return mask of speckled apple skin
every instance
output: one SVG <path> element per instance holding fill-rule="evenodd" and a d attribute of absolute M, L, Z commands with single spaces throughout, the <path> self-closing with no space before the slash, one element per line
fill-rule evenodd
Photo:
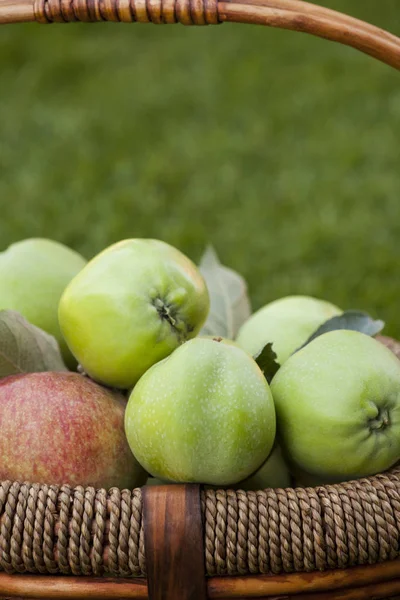
<path fill-rule="evenodd" d="M 197 338 L 182 345 L 167 358 L 152 367 L 139 381 L 129 399 L 125 417 L 125 427 L 129 443 L 135 456 L 148 472 L 154 476 L 164 480 L 222 485 L 241 481 L 255 471 L 266 460 L 274 442 L 276 426 L 274 404 L 267 381 L 255 361 L 243 350 L 235 346 L 204 338 Z"/>
<path fill-rule="evenodd" d="M 146 480 L 143 470 L 131 454 L 124 432 L 124 416 L 126 401 L 123 396 L 107 389 L 76 373 L 58 373 L 46 372 L 12 376 L 0 380 L 0 479 L 56 484 L 78 485 L 109 488 L 113 486 L 132 488 Z"/>
<path fill-rule="evenodd" d="M 359 478 L 385 471 L 400 459 L 400 360 L 380 342 L 362 333 L 346 330 L 338 330 L 326 333 L 315 339 L 288 359 L 272 380 L 271 388 L 276 406 L 279 438 L 284 454 L 296 476 L 304 472 L 325 483 Z"/>
<path fill-rule="evenodd" d="M 243 481 L 234 484 L 226 485 L 206 485 L 204 489 L 229 489 L 249 491 L 256 491 L 268 488 L 283 488 L 290 487 L 292 482 L 290 473 L 282 455 L 281 450 L 278 445 L 275 445 L 266 461 L 255 473 Z M 171 483 L 157 478 L 149 477 L 145 484 L 150 486 L 159 485 L 163 485 Z"/>

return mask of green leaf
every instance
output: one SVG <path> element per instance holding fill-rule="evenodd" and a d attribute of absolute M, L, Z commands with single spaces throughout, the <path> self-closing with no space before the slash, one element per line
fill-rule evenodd
<path fill-rule="evenodd" d="M 210 297 L 210 310 L 208 318 L 199 335 L 216 335 L 230 339 L 234 339 L 240 327 L 249 317 L 251 313 L 251 307 L 246 282 L 243 277 L 233 270 L 221 264 L 213 247 L 209 245 L 202 258 L 199 267 L 207 285 Z"/>
<path fill-rule="evenodd" d="M 375 336 L 384 328 L 385 324 L 382 320 L 375 320 L 366 312 L 354 310 L 348 310 L 339 315 L 333 317 L 322 324 L 307 340 L 302 346 L 295 351 L 296 352 L 321 335 L 330 331 L 343 329 L 348 330 L 352 330 L 360 332 L 370 336 Z"/>
<path fill-rule="evenodd" d="M 263 348 L 258 354 L 254 356 L 254 359 L 260 368 L 269 384 L 271 382 L 274 376 L 280 367 L 279 363 L 277 361 L 277 356 L 272 347 L 272 343 L 267 343 Z"/>
<path fill-rule="evenodd" d="M 0 378 L 16 374 L 45 371 L 67 371 L 63 362 L 58 344 L 55 338 L 30 323 L 17 312 L 10 310 L 1 310 L 0 315 Z"/>

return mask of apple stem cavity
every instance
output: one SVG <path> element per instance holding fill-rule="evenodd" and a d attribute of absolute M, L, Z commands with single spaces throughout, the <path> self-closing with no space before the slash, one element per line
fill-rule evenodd
<path fill-rule="evenodd" d="M 154 306 L 156 307 L 157 311 L 159 314 L 161 319 L 165 319 L 166 320 L 170 323 L 171 327 L 176 328 L 177 322 L 172 312 L 171 307 L 163 302 L 160 298 L 156 298 L 154 302 Z"/>
<path fill-rule="evenodd" d="M 378 416 L 375 418 L 370 420 L 369 422 L 369 426 L 371 431 L 382 431 L 387 427 L 390 425 L 390 420 L 389 413 L 387 409 L 382 409 L 384 410 L 379 411 Z"/>
<path fill-rule="evenodd" d="M 176 334 L 180 341 L 185 341 L 187 332 L 191 331 L 190 327 L 185 327 L 185 324 L 183 322 L 176 318 L 177 312 L 176 308 L 172 305 L 167 303 L 159 297 L 158 297 L 153 300 L 153 304 L 155 307 L 161 319 L 167 321 L 172 329 Z"/>

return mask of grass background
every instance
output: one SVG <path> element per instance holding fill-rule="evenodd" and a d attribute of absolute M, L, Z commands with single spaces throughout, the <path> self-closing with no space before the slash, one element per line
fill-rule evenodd
<path fill-rule="evenodd" d="M 351 49 L 297 33 L 236 25 L 200 28 L 141 25 L 32 25 L 0 27 L 0 241 L 2 247 L 26 237 L 45 236 L 64 242 L 90 257 L 111 243 L 126 237 L 157 237 L 175 245 L 198 261 L 206 244 L 211 241 L 224 263 L 241 272 L 247 279 L 254 309 L 277 297 L 300 292 L 325 298 L 344 308 L 362 308 L 387 321 L 387 333 L 400 336 L 399 296 L 400 288 L 400 82 L 398 72 Z M 323 3 L 400 33 L 399 0 L 337 0 Z"/>

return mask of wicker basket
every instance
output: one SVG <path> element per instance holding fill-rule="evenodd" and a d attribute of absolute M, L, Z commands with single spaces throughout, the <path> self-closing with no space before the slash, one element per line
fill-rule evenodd
<path fill-rule="evenodd" d="M 203 490 L 197 485 L 149 486 L 132 490 L 97 490 L 90 488 L 8 482 L 0 482 L 0 599 L 19 598 L 203 600 L 207 598 L 254 598 L 343 599 L 400 598 L 400 466 L 384 474 L 343 484 L 313 488 L 269 489 L 256 492 Z M 351 46 L 400 70 L 400 38 L 366 23 L 328 9 L 297 0 L 6 0 L 0 0 L 0 23 L 35 21 L 42 23 L 80 21 L 131 21 L 196 25 L 217 24 L 224 21 L 259 24 L 306 32 Z M 380 339 L 400 356 L 399 345 L 387 338 Z"/>

